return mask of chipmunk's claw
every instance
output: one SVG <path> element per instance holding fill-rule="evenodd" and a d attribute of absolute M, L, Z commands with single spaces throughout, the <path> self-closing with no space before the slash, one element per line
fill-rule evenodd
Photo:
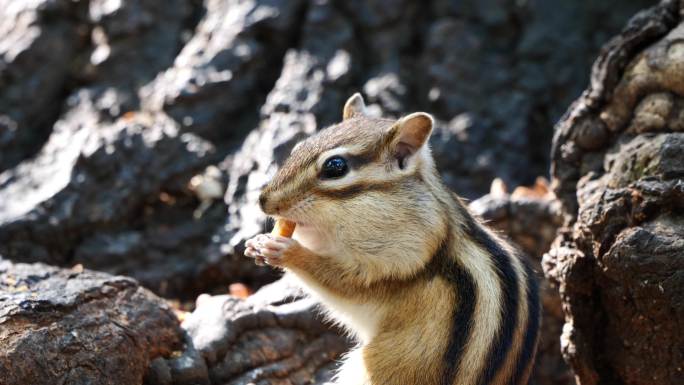
<path fill-rule="evenodd" d="M 246 242 L 245 256 L 254 258 L 258 261 L 261 259 L 271 266 L 282 266 L 284 261 L 283 261 L 287 251 L 292 248 L 298 246 L 298 242 L 290 238 L 283 237 L 270 234 L 260 234 Z"/>

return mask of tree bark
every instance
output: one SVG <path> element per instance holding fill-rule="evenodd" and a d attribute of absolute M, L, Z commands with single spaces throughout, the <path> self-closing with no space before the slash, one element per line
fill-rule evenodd
<path fill-rule="evenodd" d="M 0 258 L 0 385 L 17 385 L 91 384 L 96 385 L 141 384 L 151 360 L 163 356 L 169 356 L 182 348 L 182 331 L 174 314 L 166 303 L 130 278 L 85 270 L 80 266 L 70 269 L 61 269 L 41 264 L 14 264 Z"/>
<path fill-rule="evenodd" d="M 562 204 L 565 222 L 544 262 L 545 275 L 558 285 L 565 315 L 565 323 L 561 339 L 563 355 L 573 369 L 579 384 L 671 385 L 684 383 L 684 335 L 680 332 L 684 327 L 684 213 L 684 49 L 683 4 L 679 1 L 663 1 L 658 5 L 635 16 L 620 34 L 604 47 L 593 68 L 590 86 L 573 105 L 557 126 L 552 149 L 552 185 Z"/>
<path fill-rule="evenodd" d="M 264 287 L 255 294 L 243 300 L 227 295 L 212 296 L 204 295 L 198 297 L 196 309 L 182 324 L 191 341 L 192 350 L 197 351 L 208 369 L 208 378 L 202 379 L 213 384 L 238 385 L 323 385 L 330 381 L 338 358 L 349 348 L 349 344 L 339 331 L 326 324 L 316 311 L 317 303 L 305 297 L 301 291 L 285 278 Z M 186 374 L 196 372 L 192 365 L 184 368 L 177 367 L 183 361 L 173 357 L 163 361 L 164 365 L 177 369 L 171 373 L 171 383 L 178 385 L 191 385 L 199 380 Z M 147 385 L 166 385 L 166 382 L 148 381 Z"/>

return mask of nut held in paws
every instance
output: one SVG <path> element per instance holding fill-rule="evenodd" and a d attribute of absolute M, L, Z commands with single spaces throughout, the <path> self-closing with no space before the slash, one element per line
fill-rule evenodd
<path fill-rule="evenodd" d="M 275 225 L 271 233 L 271 234 L 291 238 L 296 226 L 295 222 L 284 219 L 279 219 L 275 221 Z"/>

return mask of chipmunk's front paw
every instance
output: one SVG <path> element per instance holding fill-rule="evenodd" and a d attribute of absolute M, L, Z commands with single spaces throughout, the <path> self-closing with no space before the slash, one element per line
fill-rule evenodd
<path fill-rule="evenodd" d="M 283 266 L 287 263 L 287 259 L 299 248 L 301 247 L 297 241 L 290 238 L 283 237 L 270 234 L 260 234 L 246 242 L 246 246 L 245 255 L 249 257 L 256 258 L 257 260 L 262 259 L 268 264 L 272 266 Z"/>

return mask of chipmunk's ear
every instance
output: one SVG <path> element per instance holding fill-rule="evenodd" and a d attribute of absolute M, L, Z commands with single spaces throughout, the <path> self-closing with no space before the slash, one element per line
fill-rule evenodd
<path fill-rule="evenodd" d="M 404 117 L 398 120 L 390 129 L 390 134 L 392 138 L 391 145 L 391 149 L 399 164 L 399 167 L 403 169 L 407 158 L 419 151 L 426 143 L 432 131 L 434 119 L 429 114 L 421 112 L 417 112 Z"/>
<path fill-rule="evenodd" d="M 366 115 L 366 107 L 363 98 L 360 93 L 357 92 L 350 97 L 346 102 L 343 109 L 343 120 L 345 120 L 354 117 Z"/>

